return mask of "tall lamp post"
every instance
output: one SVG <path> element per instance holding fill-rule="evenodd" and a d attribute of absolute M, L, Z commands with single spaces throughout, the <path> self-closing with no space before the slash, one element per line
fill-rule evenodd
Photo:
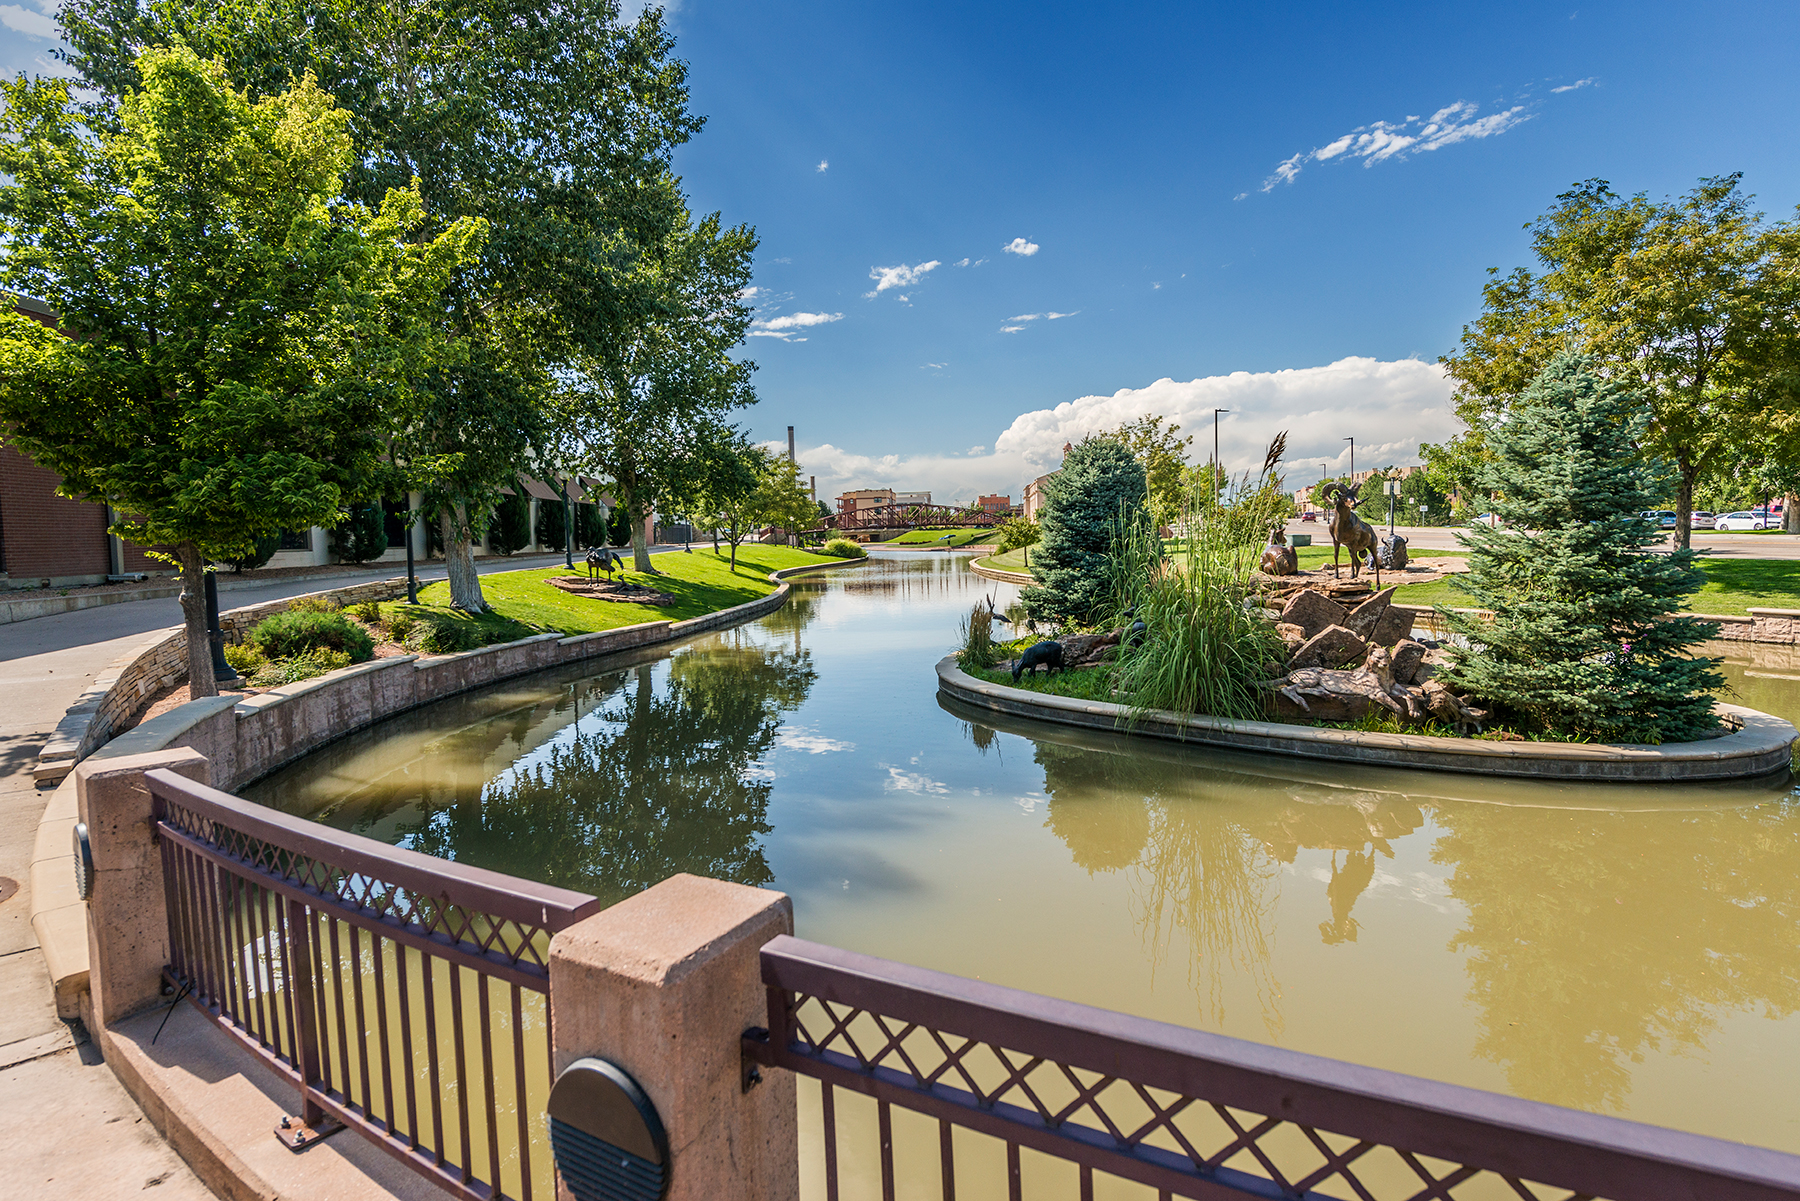
<path fill-rule="evenodd" d="M 1355 486 L 1354 451 L 1354 437 L 1349 437 L 1345 439 L 1349 444 L 1350 464 L 1350 469 L 1349 474 L 1352 486 Z"/>
<path fill-rule="evenodd" d="M 405 536 L 407 572 L 407 604 L 417 605 L 417 585 L 415 571 L 415 551 L 414 542 L 417 532 L 418 521 L 410 509 L 406 515 Z"/>
<path fill-rule="evenodd" d="M 223 655 L 224 637 L 220 622 L 216 575 L 213 571 L 207 570 L 204 575 L 204 592 L 208 637 L 210 645 L 213 671 L 216 687 L 229 687 L 240 683 L 240 678 Z"/>

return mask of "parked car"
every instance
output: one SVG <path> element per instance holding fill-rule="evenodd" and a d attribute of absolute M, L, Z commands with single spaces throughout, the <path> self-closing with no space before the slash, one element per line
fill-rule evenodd
<path fill-rule="evenodd" d="M 1696 511 L 1690 514 L 1691 529 L 1716 529 L 1716 514 L 1707 511 Z"/>
<path fill-rule="evenodd" d="M 1735 512 L 1718 517 L 1713 528 L 1719 531 L 1748 531 L 1780 528 L 1780 518 L 1770 514 L 1765 510 L 1747 510 Z"/>
<path fill-rule="evenodd" d="M 1665 528 L 1674 528 L 1677 523 L 1677 516 L 1674 511 L 1666 510 L 1649 510 L 1640 512 L 1639 517 Z"/>
<path fill-rule="evenodd" d="M 1481 515 L 1473 520 L 1472 524 L 1478 524 L 1485 525 L 1491 528 L 1499 528 L 1504 525 L 1503 519 L 1496 513 L 1490 511 Z"/>

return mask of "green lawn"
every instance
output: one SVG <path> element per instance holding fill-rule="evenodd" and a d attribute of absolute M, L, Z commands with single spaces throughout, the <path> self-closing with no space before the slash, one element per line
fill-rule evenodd
<path fill-rule="evenodd" d="M 1724 615 L 1744 615 L 1750 607 L 1800 609 L 1800 561 L 1700 558 L 1697 565 L 1707 577 L 1707 582 L 1689 601 L 1686 608 L 1694 612 Z M 1448 579 L 1435 582 L 1401 587 L 1394 596 L 1397 603 L 1422 606 L 1469 607 L 1471 602 L 1467 595 L 1452 588 Z"/>
<path fill-rule="evenodd" d="M 1120 699 L 1112 695 L 1109 667 L 1094 667 L 1050 674 L 1041 671 L 1021 678 L 1017 685 L 1013 682 L 1010 671 L 976 669 L 968 674 L 988 682 L 1038 692 L 1090 700 L 1113 701 Z"/>
<path fill-rule="evenodd" d="M 751 601 L 776 589 L 766 576 L 773 570 L 820 563 L 842 564 L 849 561 L 786 547 L 757 544 L 739 546 L 736 572 L 731 571 L 728 554 L 696 546 L 690 554 L 677 551 L 656 554 L 651 560 L 662 574 L 646 575 L 630 572 L 613 577 L 655 588 L 676 598 L 676 604 L 664 607 L 594 600 L 566 593 L 543 581 L 548 577 L 570 574 L 564 565 L 482 576 L 482 592 L 498 619 L 573 634 L 588 633 L 662 619 L 681 621 Z M 421 604 L 448 614 L 449 584 L 439 581 L 419 590 Z M 493 617 L 472 618 L 458 614 L 459 619 L 498 624 Z M 585 569 L 578 561 L 575 573 L 585 575 Z"/>
<path fill-rule="evenodd" d="M 963 528 L 951 529 L 938 528 L 913 530 L 881 544 L 891 546 L 931 546 L 958 547 L 994 538 L 996 531 L 991 528 Z"/>
<path fill-rule="evenodd" d="M 1025 562 L 1028 548 L 1021 548 L 1010 551 L 986 556 L 975 561 L 983 566 L 998 570 L 1024 573 L 1029 570 Z"/>

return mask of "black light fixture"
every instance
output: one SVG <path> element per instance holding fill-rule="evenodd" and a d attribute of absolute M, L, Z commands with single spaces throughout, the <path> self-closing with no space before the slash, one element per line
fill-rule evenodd
<path fill-rule="evenodd" d="M 618 1066 L 600 1058 L 583 1058 L 569 1065 L 557 1077 L 546 1106 L 556 1168 L 566 1189 L 578 1201 L 655 1201 L 667 1192 L 669 1172 L 669 1140 L 653 1104 L 638 1084 Z"/>
<path fill-rule="evenodd" d="M 220 623 L 216 573 L 209 570 L 204 573 L 204 589 L 208 638 L 210 645 L 213 672 L 217 688 L 240 684 L 240 678 L 223 655 L 224 637 Z"/>

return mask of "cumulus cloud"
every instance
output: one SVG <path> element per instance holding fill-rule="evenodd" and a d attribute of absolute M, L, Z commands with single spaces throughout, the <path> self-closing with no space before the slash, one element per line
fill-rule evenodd
<path fill-rule="evenodd" d="M 1401 122 L 1378 122 L 1360 127 L 1312 150 L 1296 154 L 1278 164 L 1260 187 L 1265 194 L 1281 184 L 1292 184 L 1307 163 L 1326 162 L 1342 157 L 1362 160 L 1365 168 L 1390 159 L 1396 160 L 1470 140 L 1496 136 L 1531 118 L 1522 105 L 1477 118 L 1478 106 L 1466 101 L 1459 101 L 1435 112 L 1429 119 L 1411 115 Z"/>
<path fill-rule="evenodd" d="M 1318 478 L 1321 463 L 1334 473 L 1348 469 L 1347 435 L 1356 435 L 1358 467 L 1417 462 L 1420 442 L 1443 442 L 1461 430 L 1451 405 L 1451 385 L 1437 365 L 1414 360 L 1387 361 L 1355 356 L 1319 367 L 1213 376 L 1184 382 L 1165 379 L 1105 396 L 1091 395 L 1019 415 L 986 452 L 972 447 L 967 455 L 945 454 L 868 456 L 829 443 L 801 450 L 804 471 L 818 476 L 821 496 L 852 488 L 883 486 L 933 490 L 935 501 L 972 500 L 981 493 L 998 492 L 1020 499 L 1023 484 L 1060 466 L 1063 445 L 1148 414 L 1162 415 L 1209 445 L 1195 460 L 1210 452 L 1212 408 L 1230 409 L 1220 422 L 1221 458 L 1233 475 L 1259 467 L 1270 439 L 1279 430 L 1289 431 L 1289 450 L 1284 471 L 1296 485 Z"/>
<path fill-rule="evenodd" d="M 804 338 L 795 338 L 795 334 L 800 330 L 841 320 L 843 313 L 812 313 L 801 312 L 767 319 L 753 320 L 749 335 L 755 337 L 775 337 L 784 340 L 804 341 Z"/>
<path fill-rule="evenodd" d="M 15 31 L 33 37 L 53 40 L 59 36 L 55 20 L 49 15 L 13 4 L 0 5 L 0 24 Z"/>
<path fill-rule="evenodd" d="M 970 265 L 971 261 L 969 257 L 965 257 L 952 265 L 958 267 L 966 267 Z"/>
<path fill-rule="evenodd" d="M 1028 257 L 1036 254 L 1040 248 L 1038 244 L 1029 241 L 1022 237 L 1017 237 L 1009 243 L 1002 247 L 1003 252 Z"/>
<path fill-rule="evenodd" d="M 1551 93 L 1559 94 L 1571 91 L 1594 84 L 1597 80 L 1593 77 L 1581 79 L 1573 83 L 1552 88 Z"/>
<path fill-rule="evenodd" d="M 912 266 L 874 267 L 870 269 L 869 278 L 876 281 L 876 288 L 864 294 L 865 298 L 872 298 L 891 288 L 908 287 L 920 281 L 931 271 L 942 264 L 937 260 L 932 260 Z"/>
<path fill-rule="evenodd" d="M 829 165 L 828 161 L 822 159 L 818 164 L 815 172 L 822 173 L 827 172 Z"/>

